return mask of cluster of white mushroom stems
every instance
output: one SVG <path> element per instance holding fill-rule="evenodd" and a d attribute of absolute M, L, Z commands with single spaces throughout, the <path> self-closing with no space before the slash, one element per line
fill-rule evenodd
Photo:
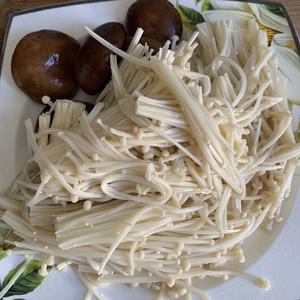
<path fill-rule="evenodd" d="M 163 299 L 165 294 L 174 299 L 180 298 L 191 299 L 193 293 L 205 299 L 205 293 L 193 285 L 199 278 L 214 277 L 226 279 L 238 273 L 227 268 L 228 261 L 245 262 L 241 244 L 261 226 L 270 231 L 274 222 L 281 222 L 281 203 L 288 197 L 300 150 L 300 145 L 295 143 L 286 94 L 286 80 L 278 69 L 278 62 L 272 49 L 268 44 L 267 33 L 260 31 L 255 21 L 249 21 L 247 28 L 238 28 L 233 20 L 198 24 L 196 32 L 187 35 L 187 39 L 176 44 L 176 36 L 156 53 L 146 45 L 139 44 L 143 31 L 139 29 L 126 53 L 114 47 L 87 28 L 90 34 L 124 60 L 118 67 L 116 55 L 111 56 L 112 80 L 101 94 L 92 112 L 86 112 L 84 104 L 67 100 L 50 101 L 47 96 L 42 100 L 50 106 L 49 111 L 39 117 L 37 132 L 30 119 L 26 121 L 29 157 L 27 164 L 7 194 L 0 197 L 0 216 L 23 240 L 12 242 L 16 247 L 12 253 L 31 255 L 43 260 L 40 275 L 47 275 L 47 266 L 53 266 L 62 271 L 71 265 L 88 289 L 86 300 L 93 295 L 98 299 L 107 299 L 96 289 L 111 283 L 149 286 L 157 292 L 158 299 Z M 246 274 L 240 274 L 264 289 L 269 287 L 268 281 Z"/>

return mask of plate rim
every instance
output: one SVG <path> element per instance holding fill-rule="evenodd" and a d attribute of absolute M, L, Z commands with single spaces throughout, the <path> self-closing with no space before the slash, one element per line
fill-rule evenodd
<path fill-rule="evenodd" d="M 29 13 L 36 12 L 63 7 L 74 6 L 86 4 L 108 2 L 113 2 L 117 0 L 76 0 L 72 2 L 65 1 L 67 2 L 46 5 L 42 5 L 37 7 L 25 9 L 9 13 L 7 21 L 4 32 L 2 44 L 0 46 L 0 79 L 1 81 L 1 76 L 3 64 L 5 49 L 6 51 L 7 42 L 11 27 L 13 19 L 18 16 L 24 15 Z M 298 54 L 300 57 L 300 38 L 286 6 L 282 2 L 263 0 L 265 1 L 257 0 L 230 0 L 236 2 L 244 2 L 262 4 L 269 4 L 278 5 L 283 11 L 286 18 L 294 40 L 297 48 Z M 276 239 L 272 243 L 268 250 L 271 250 L 275 244 L 275 243 L 280 235 L 281 237 L 283 229 L 291 225 L 287 223 L 291 218 L 291 211 L 288 214 L 285 224 L 282 227 Z M 247 270 L 256 266 L 259 261 L 264 258 L 266 253 L 263 253 L 262 257 L 258 259 L 252 264 L 245 269 Z M 294 206 L 297 199 L 297 196 L 300 192 L 299 188 L 296 193 L 296 197 L 292 202 L 291 209 L 292 210 Z M 218 288 L 222 288 L 227 283 L 223 283 L 219 285 L 214 287 L 213 289 Z M 230 281 L 236 280 L 236 275 Z M 282 235 L 281 239 L 282 241 L 283 237 Z"/>
<path fill-rule="evenodd" d="M 101 2 L 117 1 L 115 0 L 76 0 L 71 2 L 69 1 L 58 3 L 52 4 L 42 5 L 35 7 L 12 12 L 8 14 L 7 22 L 6 23 L 2 43 L 0 46 L 0 79 L 1 75 L 5 50 L 11 25 L 14 17 L 15 17 L 29 13 L 36 12 L 49 9 L 64 7 L 69 6 L 80 5 Z M 294 40 L 297 50 L 299 57 L 300 55 L 300 33 L 297 32 L 295 25 L 287 8 L 286 4 L 278 1 L 268 0 L 230 0 L 236 2 L 244 2 L 260 4 L 264 5 L 265 4 L 271 4 L 276 5 L 281 7 L 286 18 Z"/>

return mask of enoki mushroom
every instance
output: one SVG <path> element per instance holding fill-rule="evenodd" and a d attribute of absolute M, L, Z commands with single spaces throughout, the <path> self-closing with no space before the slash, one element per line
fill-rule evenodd
<path fill-rule="evenodd" d="M 101 43 L 125 59 L 118 67 L 116 56 L 111 56 L 112 80 L 102 92 L 94 109 L 88 114 L 83 104 L 61 99 L 53 103 L 44 97 L 51 109 L 39 117 L 39 130 L 35 132 L 31 121 L 27 120 L 26 125 L 30 155 L 27 165 L 5 197 L 0 197 L 1 217 L 23 240 L 14 242 L 16 253 L 36 256 L 44 261 L 43 275 L 47 265 L 56 265 L 60 271 L 71 265 L 88 288 L 87 299 L 93 295 L 98 299 L 107 299 L 95 290 L 110 283 L 141 284 L 158 292 L 158 300 L 166 293 L 172 298 L 184 297 L 189 300 L 193 293 L 204 299 L 206 295 L 192 284 L 195 279 L 210 277 L 228 278 L 233 275 L 240 275 L 252 281 L 261 288 L 269 288 L 268 281 L 246 274 L 238 274 L 227 267 L 227 261 L 246 261 L 240 244 L 261 226 L 270 229 L 273 223 L 281 220 L 280 212 L 282 203 L 289 195 L 292 178 L 300 152 L 300 145 L 295 143 L 291 127 L 291 116 L 288 108 L 286 92 L 286 79 L 278 70 L 277 60 L 268 44 L 267 34 L 260 30 L 254 21 L 249 22 L 247 31 L 237 28 L 234 22 L 200 23 L 197 32 L 175 46 L 169 42 L 155 54 L 148 46 L 139 43 L 143 30 L 138 30 L 127 53 L 117 49 L 87 28 L 88 32 Z"/>

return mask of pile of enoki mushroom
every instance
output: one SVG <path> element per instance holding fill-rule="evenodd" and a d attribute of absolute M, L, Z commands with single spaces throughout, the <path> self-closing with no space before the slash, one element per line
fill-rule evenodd
<path fill-rule="evenodd" d="M 244 28 L 237 26 L 234 21 L 198 24 L 198 30 L 176 46 L 176 39 L 167 43 L 156 54 L 146 45 L 138 44 L 143 32 L 138 29 L 126 54 L 113 46 L 87 28 L 94 38 L 124 59 L 119 68 L 116 56 L 111 56 L 112 80 L 100 95 L 98 105 L 88 114 L 82 104 L 65 100 L 53 102 L 44 98 L 50 107 L 49 111 L 39 117 L 39 128 L 35 133 L 31 120 L 26 121 L 30 157 L 27 165 L 6 197 L 1 197 L 0 217 L 24 240 L 16 242 L 15 252 L 35 256 L 45 261 L 40 273 L 45 275 L 47 265 L 56 265 L 59 271 L 71 264 L 89 290 L 88 296 L 93 294 L 99 299 L 106 299 L 94 289 L 110 283 L 143 284 L 158 291 L 159 299 L 166 293 L 174 299 L 183 296 L 190 299 L 192 293 L 205 297 L 202 291 L 192 285 L 195 279 L 207 277 L 220 277 L 225 279 L 236 273 L 227 269 L 226 262 L 234 260 L 242 263 L 245 259 L 240 244 L 261 226 L 271 230 L 272 222 L 279 222 L 282 202 L 289 195 L 292 178 L 300 151 L 300 145 L 295 143 L 286 96 L 286 79 L 278 70 L 278 63 L 272 48 L 268 47 L 267 34 L 259 29 L 254 20 Z M 243 274 L 263 289 L 268 287 L 268 281 Z"/>

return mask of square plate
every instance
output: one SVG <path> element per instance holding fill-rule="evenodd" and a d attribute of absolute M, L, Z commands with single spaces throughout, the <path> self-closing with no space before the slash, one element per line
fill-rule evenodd
<path fill-rule="evenodd" d="M 119 0 L 117 1 L 76 1 L 72 3 L 49 6 L 36 9 L 19 12 L 10 16 L 1 53 L 0 61 L 0 134 L 1 138 L 0 149 L 0 194 L 4 193 L 24 164 L 26 157 L 26 140 L 24 124 L 24 120 L 28 118 L 35 119 L 42 109 L 41 105 L 34 103 L 16 87 L 10 71 L 11 56 L 18 41 L 29 32 L 45 28 L 62 31 L 80 40 L 86 36 L 84 25 L 92 27 L 111 21 L 124 22 L 127 9 L 134 0 Z M 276 225 L 271 233 L 259 232 L 245 243 L 246 264 L 238 267 L 239 269 L 248 271 L 270 279 L 273 285 L 272 290 L 265 294 L 240 278 L 236 278 L 218 286 L 211 282 L 204 281 L 203 285 L 210 288 L 210 292 L 214 299 L 230 300 L 239 299 L 293 299 L 300 298 L 299 278 L 300 274 L 300 239 L 294 238 L 299 234 L 300 218 L 300 205 L 298 200 L 293 207 L 294 200 L 300 198 L 296 188 L 300 183 L 300 178 L 296 176 L 293 185 L 293 192 L 290 198 L 284 205 L 283 215 L 286 219 L 283 223 Z M 86 290 L 71 271 L 64 273 L 52 271 L 43 284 L 32 293 L 21 297 L 30 300 L 70 300 L 82 299 Z M 125 286 L 111 286 L 103 290 L 104 294 L 115 300 L 149 300 L 154 298 L 151 291 L 140 288 L 132 289 Z M 0 278 L 3 278 L 20 259 L 13 255 L 1 261 Z M 296 47 L 300 48 L 298 36 L 284 6 L 280 4 L 274 4 L 287 18 L 287 26 L 295 40 Z M 191 0 L 179 0 L 180 4 L 198 9 Z M 300 114 L 296 108 L 295 118 L 298 122 Z M 84 100 L 85 96 L 81 93 L 76 98 Z M 230 8 L 225 7 L 218 9 L 226 11 Z"/>

